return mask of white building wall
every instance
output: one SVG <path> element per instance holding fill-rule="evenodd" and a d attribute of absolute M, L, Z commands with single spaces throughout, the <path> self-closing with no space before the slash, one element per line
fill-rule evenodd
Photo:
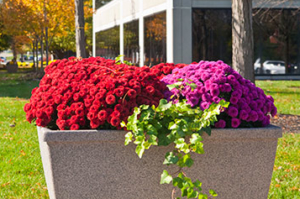
<path fill-rule="evenodd" d="M 150 8 L 158 6 L 167 2 L 167 0 L 143 0 L 143 10 L 146 10 Z"/>
<path fill-rule="evenodd" d="M 120 25 L 120 38 L 121 42 L 120 49 L 120 55 L 123 51 L 123 24 L 135 20 L 139 20 L 139 29 L 140 33 L 139 37 L 140 43 L 140 56 L 144 50 L 144 17 L 152 15 L 163 11 L 167 11 L 167 61 L 177 63 L 191 63 L 192 59 L 192 8 L 230 8 L 232 3 L 231 0 L 114 0 L 96 11 L 93 18 L 93 38 L 95 38 L 96 31 L 97 32 L 111 28 L 117 25 Z M 295 8 L 299 9 L 300 5 L 300 0 L 253 0 L 253 8 Z M 144 61 L 140 59 L 140 64 L 143 65 Z M 95 39 L 94 41 L 94 54 L 95 56 Z"/>
<path fill-rule="evenodd" d="M 123 18 L 125 19 L 129 18 L 129 20 L 133 20 L 138 18 L 138 16 L 140 9 L 140 1 L 138 0 L 123 0 Z"/>
<path fill-rule="evenodd" d="M 120 11 L 121 5 L 121 0 L 115 0 L 111 2 L 97 10 L 96 11 L 93 17 L 94 23 L 94 27 L 95 25 L 94 31 L 96 32 L 110 28 L 120 24 L 120 20 L 121 16 Z"/>

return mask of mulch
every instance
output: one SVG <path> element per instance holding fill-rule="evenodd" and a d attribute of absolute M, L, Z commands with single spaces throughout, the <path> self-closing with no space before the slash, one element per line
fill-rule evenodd
<path fill-rule="evenodd" d="M 279 114 L 278 114 L 276 116 L 271 119 L 271 124 L 276 125 L 282 127 L 283 131 L 283 132 L 288 133 L 300 133 L 300 116 L 298 115 Z"/>

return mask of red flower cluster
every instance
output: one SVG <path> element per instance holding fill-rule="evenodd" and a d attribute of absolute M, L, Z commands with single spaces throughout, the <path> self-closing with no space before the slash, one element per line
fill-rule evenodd
<path fill-rule="evenodd" d="M 161 63 L 157 65 L 155 65 L 150 69 L 152 73 L 156 74 L 159 79 L 161 79 L 166 75 L 171 74 L 173 69 L 176 68 L 182 68 L 186 66 L 186 64 L 178 63 L 180 64 L 168 63 Z"/>
<path fill-rule="evenodd" d="M 51 129 L 71 130 L 84 129 L 121 129 L 120 124 L 121 121 L 127 121 L 128 116 L 132 114 L 134 108 L 142 104 L 154 105 L 158 105 L 160 99 L 164 97 L 163 93 L 167 87 L 157 78 L 157 75 L 148 67 L 143 67 L 129 66 L 124 64 L 116 65 L 114 60 L 110 60 L 99 57 L 92 57 L 80 60 L 74 58 L 59 60 L 50 64 L 45 70 L 45 74 L 40 83 L 39 87 L 33 89 L 31 98 L 29 103 L 24 106 L 24 110 L 26 113 L 26 119 L 30 122 L 35 119 L 37 126 L 47 127 Z"/>

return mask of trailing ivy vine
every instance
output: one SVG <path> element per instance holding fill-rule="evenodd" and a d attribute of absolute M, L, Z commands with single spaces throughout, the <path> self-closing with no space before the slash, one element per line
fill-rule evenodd
<path fill-rule="evenodd" d="M 175 103 L 162 99 L 157 107 L 146 105 L 142 105 L 137 108 L 136 106 L 134 113 L 128 119 L 127 125 L 122 121 L 122 125 L 127 127 L 130 132 L 127 133 L 125 137 L 125 146 L 132 142 L 137 145 L 136 150 L 137 155 L 141 158 L 147 148 L 148 149 L 153 145 L 166 146 L 174 142 L 175 150 L 166 153 L 163 164 L 170 165 L 177 165 L 180 171 L 175 174 L 171 174 L 165 169 L 161 175 L 161 184 L 168 184 L 172 183 L 174 187 L 178 187 L 181 191 L 181 197 L 205 199 L 209 197 L 202 192 L 202 184 L 199 180 L 193 181 L 183 172 L 183 168 L 192 166 L 194 162 L 191 157 L 191 153 L 204 154 L 202 139 L 203 133 L 211 134 L 211 127 L 217 120 L 217 115 L 219 115 L 222 109 L 228 107 L 229 103 L 223 100 L 218 103 L 220 104 L 211 104 L 209 108 L 203 111 L 199 107 L 193 108 L 183 100 Z M 218 195 L 212 189 L 208 192 L 214 197 Z M 175 198 L 173 190 L 172 198 Z"/>

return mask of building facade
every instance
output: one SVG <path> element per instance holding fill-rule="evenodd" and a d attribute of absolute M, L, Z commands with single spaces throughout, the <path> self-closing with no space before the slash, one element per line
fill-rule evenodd
<path fill-rule="evenodd" d="M 231 9 L 231 0 L 118 0 L 106 1 L 100 5 L 97 0 L 94 0 L 94 7 L 96 10 L 93 20 L 93 55 L 114 59 L 117 55 L 124 55 L 124 59 L 138 65 L 153 65 L 161 62 L 184 63 L 190 63 L 194 61 L 207 60 L 222 60 L 231 65 L 232 48 Z M 253 0 L 253 22 L 254 38 L 255 60 L 259 61 L 272 60 L 282 60 L 287 62 L 292 65 L 300 63 L 300 0 L 278 1 L 272 0 Z"/>

